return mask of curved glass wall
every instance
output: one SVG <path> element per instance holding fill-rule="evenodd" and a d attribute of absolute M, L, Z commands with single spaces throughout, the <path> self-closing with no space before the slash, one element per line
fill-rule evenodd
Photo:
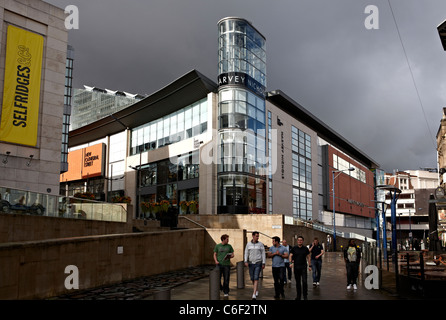
<path fill-rule="evenodd" d="M 268 160 L 266 156 L 265 104 L 266 68 L 265 39 L 246 20 L 237 18 L 224 18 L 218 23 L 219 33 L 219 56 L 218 77 L 219 91 L 218 114 L 219 141 L 218 156 L 218 213 L 266 213 L 266 173 Z"/>
<path fill-rule="evenodd" d="M 266 87 L 266 54 L 265 50 L 266 42 L 264 37 L 259 33 L 245 20 L 237 18 L 226 18 L 219 21 L 219 57 L 218 74 L 234 72 L 240 72 L 248 75 L 265 87 Z"/>

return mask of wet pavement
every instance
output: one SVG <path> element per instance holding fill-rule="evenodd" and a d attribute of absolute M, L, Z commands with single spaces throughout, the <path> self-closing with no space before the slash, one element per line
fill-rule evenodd
<path fill-rule="evenodd" d="M 216 266 L 198 266 L 156 275 L 143 277 L 122 282 L 118 284 L 103 286 L 91 289 L 81 290 L 77 290 L 73 293 L 67 294 L 52 298 L 50 300 L 137 300 L 152 299 L 155 294 L 161 291 L 170 290 L 175 287 L 187 283 L 195 281 L 204 277 L 208 278 L 210 271 Z"/>
<path fill-rule="evenodd" d="M 320 286 L 313 286 L 312 276 L 310 271 L 307 272 L 308 287 L 308 300 L 397 300 L 402 299 L 396 294 L 394 282 L 394 278 L 391 273 L 385 273 L 383 277 L 383 282 L 382 289 L 367 289 L 364 284 L 364 277 L 360 275 L 358 281 L 358 286 L 357 290 L 347 290 L 347 277 L 345 264 L 342 253 L 333 253 L 329 252 L 324 255 L 320 282 Z M 178 286 L 171 290 L 171 300 L 207 300 L 210 298 L 209 287 L 210 284 L 209 277 L 201 279 Z M 229 297 L 224 297 L 222 293 L 220 295 L 220 300 L 251 300 L 253 292 L 252 285 L 249 275 L 248 268 L 245 267 L 244 278 L 245 287 L 242 289 L 237 288 L 237 274 L 235 269 L 232 270 L 230 278 L 230 290 Z M 259 281 L 259 294 L 256 300 L 275 300 L 274 282 L 272 274 L 271 259 L 267 259 L 267 264 L 263 272 L 263 276 Z M 285 295 L 285 300 L 295 300 L 297 295 L 294 275 L 293 273 L 291 281 L 286 284 L 284 289 Z"/>
<path fill-rule="evenodd" d="M 152 276 L 144 277 L 112 285 L 86 290 L 78 290 L 71 294 L 67 294 L 52 299 L 58 300 L 153 300 L 161 292 L 168 293 L 166 300 L 210 300 L 210 279 L 209 274 L 216 266 L 200 266 Z M 392 273 L 383 272 L 381 289 L 367 289 L 364 284 L 363 275 L 359 276 L 357 290 L 347 290 L 346 271 L 342 253 L 328 253 L 324 255 L 323 260 L 320 286 L 313 286 L 311 272 L 308 272 L 308 300 L 397 300 L 401 299 L 396 293 Z M 237 288 L 237 275 L 235 267 L 231 270 L 230 283 L 230 292 L 229 297 L 220 296 L 220 300 L 251 300 L 252 294 L 252 285 L 249 277 L 248 268 L 244 267 L 244 288 Z M 267 259 L 267 265 L 259 282 L 259 295 L 257 300 L 274 300 L 274 286 L 271 265 L 271 259 Z M 294 274 L 291 281 L 285 285 L 285 300 L 295 300 L 296 296 Z"/>

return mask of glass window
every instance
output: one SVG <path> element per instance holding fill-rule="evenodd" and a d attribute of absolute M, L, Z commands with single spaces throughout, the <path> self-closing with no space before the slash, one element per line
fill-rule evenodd
<path fill-rule="evenodd" d="M 224 90 L 220 92 L 220 99 L 218 100 L 223 101 L 229 101 L 233 100 L 233 90 Z"/>
<path fill-rule="evenodd" d="M 200 104 L 197 104 L 193 106 L 192 115 L 192 127 L 193 127 L 197 126 L 200 122 Z"/>
<path fill-rule="evenodd" d="M 185 128 L 186 130 L 192 128 L 192 107 L 187 107 L 185 110 Z"/>

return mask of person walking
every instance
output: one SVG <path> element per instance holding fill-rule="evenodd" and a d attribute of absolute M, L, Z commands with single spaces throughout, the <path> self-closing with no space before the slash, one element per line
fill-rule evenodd
<path fill-rule="evenodd" d="M 303 246 L 304 239 L 301 235 L 297 239 L 297 245 L 293 247 L 290 251 L 290 260 L 294 267 L 294 271 L 296 283 L 296 289 L 297 293 L 296 300 L 300 300 L 303 293 L 304 300 L 307 300 L 308 293 L 307 274 L 307 261 L 310 272 L 311 270 L 310 252 L 307 246 Z"/>
<path fill-rule="evenodd" d="M 288 254 L 288 258 L 284 258 L 285 268 L 286 269 L 284 277 L 284 284 L 291 283 L 292 270 L 290 266 L 290 263 L 289 256 Z M 287 243 L 287 240 L 283 239 L 285 240 L 282 240 L 282 247 L 283 245 L 286 249 L 289 254 L 291 248 L 290 247 Z"/>
<path fill-rule="evenodd" d="M 229 296 L 230 267 L 230 259 L 234 257 L 234 252 L 233 248 L 229 243 L 229 235 L 223 234 L 221 237 L 221 243 L 217 244 L 214 249 L 214 253 L 213 255 L 215 264 L 219 268 L 220 274 L 220 281 L 223 276 L 223 284 L 220 283 L 220 289 L 223 290 L 224 296 L 227 297 Z"/>
<path fill-rule="evenodd" d="M 268 258 L 272 258 L 272 271 L 274 282 L 275 294 L 274 298 L 278 300 L 281 296 L 285 300 L 284 289 L 284 285 L 285 271 L 286 273 L 284 258 L 288 258 L 288 252 L 286 248 L 280 244 L 280 237 L 276 236 L 272 238 L 272 242 L 273 246 L 269 247 Z"/>
<path fill-rule="evenodd" d="M 258 284 L 261 270 L 265 269 L 266 257 L 264 244 L 259 241 L 259 232 L 255 231 L 252 234 L 252 240 L 246 245 L 244 258 L 245 266 L 249 268 L 249 272 L 251 280 L 253 284 L 253 290 L 252 299 L 256 300 L 258 293 Z"/>
<path fill-rule="evenodd" d="M 356 247 L 355 239 L 350 239 L 347 247 L 344 251 L 344 259 L 346 263 L 347 275 L 347 290 L 353 289 L 356 290 L 357 288 L 357 280 L 359 271 L 359 267 L 361 255 L 360 249 Z"/>
<path fill-rule="evenodd" d="M 320 282 L 321 273 L 322 265 L 322 256 L 324 253 L 323 247 L 322 246 L 319 242 L 317 237 L 315 237 L 312 244 L 309 249 L 311 253 L 311 264 L 312 268 L 313 284 L 314 287 L 319 286 Z"/>

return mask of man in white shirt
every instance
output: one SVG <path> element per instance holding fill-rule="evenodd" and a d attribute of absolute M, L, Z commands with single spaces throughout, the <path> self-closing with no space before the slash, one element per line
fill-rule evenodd
<path fill-rule="evenodd" d="M 259 232 L 255 231 L 252 234 L 252 241 L 246 245 L 244 258 L 245 266 L 249 268 L 249 272 L 253 285 L 253 292 L 252 299 L 255 300 L 258 295 L 258 283 L 261 270 L 265 268 L 266 259 L 265 250 L 264 244 L 259 241 Z"/>

